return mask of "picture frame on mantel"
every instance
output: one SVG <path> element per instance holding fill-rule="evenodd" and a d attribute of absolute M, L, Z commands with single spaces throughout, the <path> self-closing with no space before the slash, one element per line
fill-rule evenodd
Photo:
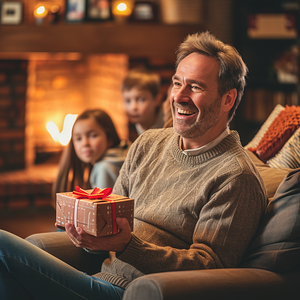
<path fill-rule="evenodd" d="M 7 25 L 16 25 L 21 23 L 22 22 L 23 8 L 23 3 L 19 1 L 2 1 L 4 2 L 0 2 L 0 24 Z"/>
<path fill-rule="evenodd" d="M 65 18 L 67 22 L 82 22 L 85 20 L 86 10 L 86 0 L 66 0 L 66 7 Z"/>
<path fill-rule="evenodd" d="M 135 3 L 132 13 L 130 17 L 130 21 L 145 22 L 157 22 L 158 20 L 158 8 L 156 4 L 156 3 L 149 1 L 139 1 Z"/>
<path fill-rule="evenodd" d="M 87 0 L 86 17 L 87 21 L 106 21 L 113 20 L 113 18 L 111 6 L 111 1 L 109 0 Z"/>

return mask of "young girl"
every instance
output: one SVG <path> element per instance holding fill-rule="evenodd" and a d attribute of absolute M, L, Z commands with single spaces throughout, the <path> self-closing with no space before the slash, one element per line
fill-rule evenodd
<path fill-rule="evenodd" d="M 129 146 L 128 142 L 120 140 L 113 123 L 107 113 L 100 109 L 88 110 L 77 117 L 72 130 L 72 137 L 70 142 L 63 154 L 60 162 L 58 175 L 53 187 L 53 193 L 54 199 L 56 193 L 61 192 L 73 191 L 77 185 L 84 189 L 97 187 L 102 188 L 113 187 L 126 156 Z"/>

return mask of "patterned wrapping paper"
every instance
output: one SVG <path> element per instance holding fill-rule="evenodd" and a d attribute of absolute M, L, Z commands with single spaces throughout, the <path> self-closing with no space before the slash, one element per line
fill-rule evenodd
<path fill-rule="evenodd" d="M 74 224 L 75 227 L 80 227 L 87 233 L 94 236 L 106 236 L 118 233 L 118 229 L 115 220 L 116 217 L 125 217 L 128 221 L 132 231 L 133 229 L 134 200 L 129 198 L 113 194 L 110 195 L 102 199 L 98 199 L 78 198 L 74 193 L 70 192 L 56 193 L 56 223 L 59 228 L 64 228 L 66 223 Z"/>

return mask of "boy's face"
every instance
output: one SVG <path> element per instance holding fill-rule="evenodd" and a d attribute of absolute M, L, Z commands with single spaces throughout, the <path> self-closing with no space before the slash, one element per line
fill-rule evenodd
<path fill-rule="evenodd" d="M 158 105 L 158 97 L 154 98 L 150 92 L 146 90 L 142 90 L 135 88 L 131 88 L 133 89 L 123 91 L 123 101 L 125 110 L 131 123 L 135 124 L 137 123 L 141 125 L 143 129 L 147 130 L 154 124 L 156 117 L 156 108 Z"/>

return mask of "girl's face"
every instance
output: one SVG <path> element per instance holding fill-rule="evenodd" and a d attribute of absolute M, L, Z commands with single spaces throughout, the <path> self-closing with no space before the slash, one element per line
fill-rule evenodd
<path fill-rule="evenodd" d="M 79 120 L 74 124 L 73 131 L 73 143 L 76 154 L 80 160 L 86 163 L 89 163 L 93 165 L 100 159 L 107 149 L 111 147 L 112 142 L 108 140 L 105 132 L 101 126 L 92 118 L 85 119 Z"/>

